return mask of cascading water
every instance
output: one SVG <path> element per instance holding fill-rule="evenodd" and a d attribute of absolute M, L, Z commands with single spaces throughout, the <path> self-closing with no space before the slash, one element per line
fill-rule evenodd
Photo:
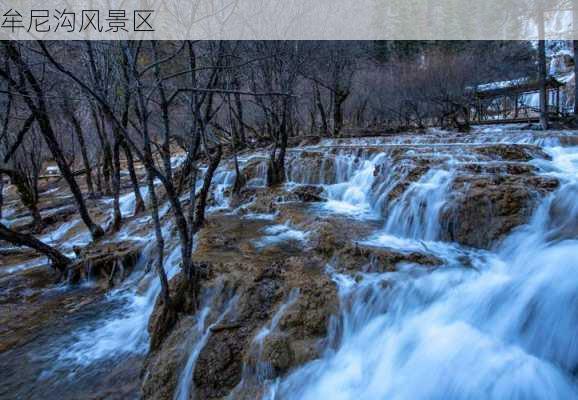
<path fill-rule="evenodd" d="M 539 132 L 484 129 L 466 137 L 433 131 L 421 136 L 403 135 L 384 145 L 382 138 L 353 141 L 329 141 L 307 151 L 317 151 L 322 159 L 317 169 L 307 165 L 305 154 L 291 157 L 287 185 L 310 184 L 322 186 L 329 201 L 315 205 L 327 213 L 343 214 L 353 219 L 382 219 L 382 230 L 365 240 L 364 244 L 432 254 L 446 262 L 434 271 L 414 265 L 400 266 L 397 272 L 347 275 L 328 270 L 339 290 L 340 310 L 330 325 L 326 349 L 319 359 L 303 365 L 271 384 L 266 364 L 250 372 L 257 385 L 268 385 L 268 399 L 462 399 L 466 398 L 561 399 L 577 398 L 578 342 L 574 329 L 577 325 L 578 285 L 573 277 L 578 267 L 578 148 L 560 146 L 572 137 L 563 133 L 550 137 Z M 395 150 L 422 152 L 451 146 L 473 148 L 483 143 L 526 143 L 544 146 L 553 159 L 531 161 L 542 173 L 562 180 L 561 188 L 544 199 L 528 225 L 515 231 L 493 252 L 470 249 L 439 241 L 440 215 L 451 201 L 452 187 L 457 171 L 451 160 L 428 164 L 429 170 L 391 198 L 390 194 L 408 176 L 414 165 L 398 163 Z M 145 272 L 145 264 L 154 258 L 151 244 L 130 279 L 108 294 L 103 313 L 62 334 L 67 337 L 43 355 L 44 345 L 37 356 L 46 358 L 43 365 L 54 364 L 70 373 L 89 371 L 103 359 L 145 354 L 148 343 L 147 323 L 161 288 L 153 272 Z M 210 335 L 211 327 L 226 318 L 234 303 L 216 304 L 217 291 L 208 296 L 191 333 L 185 365 L 180 372 L 175 398 L 190 398 L 195 364 Z M 258 249 L 288 241 L 303 244 L 309 235 L 296 224 L 278 220 L 264 227 L 252 244 Z M 88 241 L 87 230 L 76 232 L 77 219 L 40 238 L 48 243 L 58 243 L 69 253 L 74 243 Z M 212 212 L 229 208 L 228 190 L 234 181 L 234 170 L 229 165 L 216 171 Z M 251 346 L 258 354 L 266 336 L 274 331 L 280 318 L 294 299 L 292 294 L 262 329 L 258 330 Z M 150 217 L 143 216 L 127 222 L 113 240 L 155 241 L 153 235 L 133 237 L 139 226 L 150 223 Z M 169 278 L 178 271 L 180 250 L 171 239 L 171 220 L 167 220 L 163 233 L 169 241 L 165 263 Z M 265 186 L 267 161 L 261 156 L 239 160 L 241 165 L 260 159 L 250 186 Z M 121 197 L 122 214 L 130 215 L 134 209 L 134 195 L 129 193 Z M 1 271 L 8 274 L 39 265 L 36 259 Z M 260 218 L 274 220 L 278 214 L 262 214 Z M 44 382 L 51 371 L 46 370 L 37 381 Z M 168 203 L 162 206 L 161 216 L 170 211 Z"/>
<path fill-rule="evenodd" d="M 375 211 L 373 207 L 371 190 L 375 180 L 374 172 L 377 165 L 384 161 L 386 154 L 380 153 L 381 154 L 371 156 L 364 160 L 360 161 L 353 157 L 338 157 L 336 163 L 336 178 L 337 183 L 325 187 L 329 200 L 326 208 L 339 213 L 354 214 L 370 214 Z"/>
<path fill-rule="evenodd" d="M 310 156 L 309 152 L 302 155 L 298 152 L 291 158 L 287 170 L 287 178 L 289 185 L 302 184 L 320 185 L 324 190 L 328 200 L 323 206 L 325 211 L 354 216 L 359 216 L 375 218 L 379 213 L 379 208 L 382 203 L 376 193 L 382 194 L 385 190 L 383 182 L 377 190 L 373 187 L 375 182 L 375 171 L 378 166 L 388 162 L 386 153 L 356 152 L 355 147 L 349 148 L 345 147 L 329 154 L 318 153 L 320 163 L 317 169 L 306 162 Z M 393 183 L 388 180 L 389 186 Z"/>
<path fill-rule="evenodd" d="M 192 347 L 184 367 L 179 377 L 177 387 L 174 396 L 174 400 L 188 400 L 193 397 L 195 391 L 191 392 L 191 384 L 196 362 L 201 351 L 207 342 L 210 336 L 212 328 L 221 323 L 231 311 L 235 304 L 236 298 L 234 297 L 225 303 L 224 308 L 219 314 L 213 322 L 207 325 L 207 321 L 210 316 L 212 311 L 217 308 L 218 296 L 223 295 L 222 288 L 214 288 L 206 295 L 206 299 L 201 309 L 196 315 L 196 319 L 191 336 Z"/>
<path fill-rule="evenodd" d="M 297 301 L 300 292 L 298 288 L 293 288 L 290 292 L 288 297 L 275 313 L 271 319 L 270 323 L 260 329 L 252 340 L 249 352 L 250 356 L 253 360 L 254 365 L 244 364 L 241 381 L 230 393 L 227 399 L 232 400 L 238 397 L 240 393 L 248 386 L 258 386 L 266 383 L 271 380 L 272 370 L 270 363 L 263 361 L 263 353 L 265 341 L 268 336 L 275 333 L 282 318 L 290 307 Z"/>
<path fill-rule="evenodd" d="M 434 169 L 427 172 L 419 181 L 412 183 L 399 200 L 394 202 L 388 213 L 388 217 L 385 227 L 385 232 L 395 236 L 414 239 L 435 240 L 439 238 L 439 217 L 442 209 L 447 203 L 449 188 L 452 182 L 452 172 L 441 169 Z"/>
<path fill-rule="evenodd" d="M 75 338 L 74 344 L 59 354 L 59 360 L 61 364 L 70 363 L 87 366 L 99 359 L 116 356 L 120 353 L 145 353 L 148 345 L 148 337 L 147 324 L 161 289 L 159 280 L 146 273 L 145 265 L 155 259 L 153 252 L 155 251 L 154 242 L 149 240 L 150 244 L 146 246 L 135 269 L 140 272 L 108 295 L 109 300 L 124 303 L 123 307 L 115 313 L 108 316 L 105 320 L 97 321 L 97 325 L 91 325 L 78 332 L 72 333 Z M 178 272 L 180 261 L 180 250 L 179 246 L 174 246 L 168 254 L 164 261 L 165 270 L 169 279 Z M 165 237 L 168 237 L 169 226 L 167 224 L 163 229 Z M 147 289 L 139 291 L 138 285 L 139 281 Z"/>
<path fill-rule="evenodd" d="M 332 273 L 340 292 L 341 314 L 330 328 L 329 346 L 321 358 L 297 369 L 284 379 L 270 386 L 267 398 L 274 399 L 465 399 L 577 399 L 578 340 L 576 336 L 578 297 L 578 281 L 573 278 L 578 268 L 578 209 L 576 202 L 578 175 L 578 148 L 558 148 L 547 149 L 553 157 L 552 162 L 540 162 L 545 173 L 562 179 L 562 187 L 543 200 L 529 224 L 514 231 L 494 252 L 460 249 L 456 246 L 436 247 L 438 257 L 445 255 L 446 265 L 431 273 L 414 266 L 400 268 L 399 272 L 380 274 L 359 274 L 355 277 Z M 405 192 L 406 200 L 395 205 L 387 225 L 389 234 L 434 239 L 435 220 L 414 216 L 435 215 L 443 201 L 451 174 L 435 171 Z M 461 265 L 454 252 L 468 253 L 471 266 Z M 422 187 L 427 182 L 437 184 Z"/>
<path fill-rule="evenodd" d="M 286 302 L 282 304 L 272 318 L 270 323 L 259 331 L 253 340 L 253 344 L 256 350 L 257 354 L 256 358 L 257 362 L 255 374 L 258 382 L 263 382 L 269 378 L 270 374 L 270 365 L 267 363 L 262 361 L 263 348 L 265 339 L 270 335 L 275 332 L 280 321 L 289 307 L 293 306 L 299 295 L 299 289 L 294 288 L 290 293 Z"/>
<path fill-rule="evenodd" d="M 233 186 L 235 179 L 235 170 L 219 169 L 215 172 L 212 183 L 213 185 L 213 197 L 215 205 L 209 209 L 212 211 L 227 209 L 229 206 L 230 198 L 228 195 L 227 190 Z"/>
<path fill-rule="evenodd" d="M 263 230 L 264 236 L 261 238 L 254 241 L 253 243 L 256 248 L 263 248 L 275 244 L 286 242 L 297 242 L 302 243 L 306 241 L 307 237 L 307 233 L 293 228 L 287 222 L 286 224 L 274 225 L 268 227 Z"/>

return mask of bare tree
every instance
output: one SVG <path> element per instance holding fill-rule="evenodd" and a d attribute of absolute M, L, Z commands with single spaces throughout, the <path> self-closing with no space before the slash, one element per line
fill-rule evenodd
<path fill-rule="evenodd" d="M 29 234 L 20 233 L 10 229 L 4 225 L 0 223 L 0 240 L 4 240 L 18 246 L 22 246 L 31 248 L 48 257 L 56 269 L 60 271 L 61 275 L 65 272 L 67 267 L 71 264 L 71 260 L 54 247 L 47 245 L 33 236 Z"/>
<path fill-rule="evenodd" d="M 86 144 L 85 135 L 81 122 L 77 116 L 78 108 L 75 110 L 68 94 L 63 93 L 63 110 L 70 122 L 75 135 L 78 141 L 79 145 L 84 169 L 84 173 L 88 190 L 91 197 L 95 199 L 96 195 L 92 178 L 92 169 L 88 149 Z"/>
<path fill-rule="evenodd" d="M 32 126 L 31 118 L 28 118 L 21 130 L 22 134 L 22 139 L 14 151 L 9 150 L 4 159 L 4 166 L 0 165 L 0 172 L 8 176 L 11 182 L 16 188 L 23 205 L 27 207 L 32 218 L 33 232 L 40 232 L 43 227 L 43 222 L 38 205 L 39 199 L 39 191 L 38 187 L 39 177 L 45 160 L 44 156 L 43 147 L 40 136 L 35 132 L 28 132 Z"/>
<path fill-rule="evenodd" d="M 40 131 L 48 147 L 70 189 L 77 204 L 81 218 L 91 233 L 93 238 L 101 237 L 104 233 L 101 227 L 94 223 L 89 213 L 79 187 L 67 162 L 64 154 L 59 144 L 50 119 L 50 114 L 46 100 L 45 89 L 42 84 L 37 78 L 31 67 L 22 55 L 17 45 L 13 42 L 3 42 L 2 44 L 7 55 L 18 72 L 21 79 L 17 82 L 5 68 L 0 68 L 0 76 L 10 85 L 11 89 L 17 91 L 35 119 L 38 125 Z"/>

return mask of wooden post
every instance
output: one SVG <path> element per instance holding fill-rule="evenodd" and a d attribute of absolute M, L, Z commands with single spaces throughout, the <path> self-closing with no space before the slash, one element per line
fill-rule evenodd
<path fill-rule="evenodd" d="M 572 22 L 573 28 L 573 48 L 574 64 L 575 81 L 577 80 L 578 74 L 578 4 L 574 1 L 573 8 L 573 24 Z M 574 114 L 577 115 L 578 113 L 578 84 L 575 84 L 574 93 Z"/>
<path fill-rule="evenodd" d="M 519 100 L 518 93 L 516 93 L 514 99 L 515 103 L 514 110 L 514 119 L 517 119 L 518 117 L 519 110 L 518 107 Z"/>
<path fill-rule="evenodd" d="M 477 101 L 477 116 L 478 122 L 481 122 L 481 109 L 480 100 L 478 96 Z"/>
<path fill-rule="evenodd" d="M 556 110 L 557 114 L 560 114 L 560 89 L 558 85 L 556 88 Z"/>
<path fill-rule="evenodd" d="M 538 65 L 539 69 L 540 99 L 540 124 L 543 130 L 548 130 L 548 96 L 546 82 L 547 77 L 546 64 L 545 28 L 543 4 L 538 11 L 538 29 L 539 33 L 538 38 L 538 54 L 539 58 Z"/>

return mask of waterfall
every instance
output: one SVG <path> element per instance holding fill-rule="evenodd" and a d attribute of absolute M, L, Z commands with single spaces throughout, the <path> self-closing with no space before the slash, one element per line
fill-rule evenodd
<path fill-rule="evenodd" d="M 308 218 L 288 220 L 281 204 L 275 214 L 225 215 L 229 218 L 262 218 L 247 238 L 258 251 L 276 245 L 274 255 L 296 255 L 312 237 L 307 224 L 316 217 L 331 222 L 333 216 L 368 225 L 368 233 L 357 243 L 404 252 L 417 252 L 442 259 L 442 266 L 399 265 L 395 272 L 338 272 L 328 265 L 327 272 L 338 288 L 339 310 L 330 319 L 327 336 L 319 342 L 324 347 L 319 358 L 299 366 L 279 378 L 265 359 L 274 335 L 282 335 L 280 321 L 301 294 L 293 289 L 266 324 L 254 331 L 239 383 L 228 398 L 235 399 L 237 394 L 258 393 L 269 399 L 485 399 L 578 399 L 577 373 L 578 369 L 578 282 L 575 278 L 578 268 L 578 147 L 562 147 L 576 142 L 576 133 L 553 132 L 487 127 L 464 135 L 431 130 L 419 135 L 400 135 L 389 138 L 325 139 L 320 145 L 288 151 L 286 190 L 301 184 L 320 186 L 327 201 L 302 205 Z M 73 328 L 58 333 L 54 342 L 37 344 L 27 355 L 32 364 L 43 366 L 38 386 L 68 377 L 72 387 L 98 369 L 145 357 L 149 339 L 147 325 L 161 289 L 157 275 L 147 266 L 155 257 L 154 232 L 142 233 L 152 218 L 145 214 L 127 220 L 119 232 L 101 242 L 132 241 L 146 246 L 134 271 L 120 286 L 109 291 Z M 540 145 L 552 158 L 529 161 L 542 175 L 560 179 L 560 188 L 542 198 L 530 221 L 512 232 L 491 251 L 461 247 L 458 243 L 441 242 L 440 226 L 456 194 L 453 187 L 468 180 L 466 164 L 502 163 L 508 166 L 522 162 L 498 159 L 494 154 L 484 157 L 474 150 L 487 143 L 518 143 Z M 211 338 L 212 328 L 229 318 L 237 300 L 218 287 L 204 290 L 200 311 L 187 322 L 191 323 L 173 398 L 188 399 L 195 394 L 193 377 L 199 356 Z M 78 219 L 69 219 L 53 230 L 38 237 L 70 254 L 73 245 L 90 242 L 90 234 Z M 214 176 L 209 211 L 228 211 L 234 174 L 231 162 L 221 165 Z M 162 203 L 163 234 L 167 241 L 164 264 L 169 279 L 179 271 L 180 251 L 170 216 L 170 203 Z M 254 154 L 238 161 L 253 168 L 248 187 L 263 187 L 266 183 L 268 155 Z M 2 269 L 1 274 L 11 274 L 46 263 L 36 257 Z M 119 200 L 124 215 L 134 212 L 134 194 L 128 191 Z M 22 217 L 12 218 L 10 207 L 6 223 L 22 223 Z M 198 191 L 206 168 L 199 168 Z M 256 258 L 240 249 L 251 263 Z"/>
<path fill-rule="evenodd" d="M 223 309 L 212 323 L 207 326 L 207 320 L 215 307 L 219 296 L 224 294 L 221 288 L 210 290 L 205 300 L 201 309 L 196 316 L 196 320 L 191 335 L 193 344 L 185 365 L 179 377 L 177 387 L 174 396 L 174 400 L 189 400 L 195 394 L 191 392 L 191 385 L 196 362 L 201 351 L 209 339 L 212 328 L 220 324 L 233 308 L 236 301 L 236 296 L 227 301 Z"/>
<path fill-rule="evenodd" d="M 375 216 L 375 210 L 372 201 L 372 188 L 375 181 L 375 170 L 377 166 L 385 160 L 386 156 L 383 152 L 379 154 L 361 158 L 346 156 L 337 157 L 335 168 L 336 179 L 336 183 L 325 187 L 329 200 L 325 206 L 330 211 L 352 215 L 371 215 Z"/>
<path fill-rule="evenodd" d="M 396 236 L 415 239 L 432 240 L 438 239 L 440 226 L 439 220 L 440 214 L 448 199 L 450 186 L 452 182 L 453 175 L 450 171 L 431 169 L 419 181 L 412 183 L 399 200 L 394 202 L 388 213 L 388 217 L 385 228 L 385 232 Z"/>
<path fill-rule="evenodd" d="M 547 149 L 553 158 L 544 173 L 562 179 L 561 187 L 543 200 L 528 224 L 517 229 L 493 252 L 446 246 L 445 251 L 466 254 L 472 263 L 469 267 L 451 262 L 432 272 L 412 266 L 390 273 L 359 273 L 355 276 L 341 275 L 329 270 L 339 290 L 340 313 L 329 327 L 329 344 L 321 358 L 302 366 L 268 388 L 269 399 L 438 399 L 565 399 L 578 398 L 575 372 L 578 368 L 578 340 L 576 334 L 578 323 L 578 281 L 574 278 L 578 270 L 578 209 L 575 202 L 578 191 L 578 148 L 558 148 Z M 443 204 L 451 172 L 433 171 L 406 191 L 405 201 L 393 206 L 386 228 L 391 236 L 400 235 L 414 238 L 435 239 L 435 214 Z"/>
<path fill-rule="evenodd" d="M 230 201 L 230 197 L 228 192 L 234 184 L 236 174 L 234 170 L 230 170 L 225 168 L 219 168 L 215 173 L 212 183 L 213 187 L 212 192 L 215 205 L 209 208 L 208 212 L 219 210 L 228 209 Z"/>
<path fill-rule="evenodd" d="M 288 308 L 294 304 L 299 295 L 299 288 L 293 288 L 290 293 L 287 300 L 282 304 L 274 315 L 270 323 L 259 331 L 253 340 L 253 344 L 257 351 L 257 358 L 256 375 L 258 382 L 263 382 L 271 376 L 271 367 L 267 362 L 263 362 L 262 359 L 263 348 L 265 339 L 277 329 L 277 326 Z"/>
<path fill-rule="evenodd" d="M 279 323 L 286 312 L 297 300 L 300 292 L 298 288 L 293 288 L 290 292 L 288 297 L 284 303 L 280 306 L 271 319 L 270 323 L 260 329 L 251 342 L 251 347 L 249 351 L 255 363 L 254 368 L 244 363 L 241 382 L 232 390 L 227 399 L 234 400 L 245 387 L 249 385 L 260 385 L 265 383 L 272 378 L 273 372 L 270 364 L 263 360 L 263 356 L 264 344 L 267 337 L 276 331 Z"/>
<path fill-rule="evenodd" d="M 72 333 L 74 343 L 58 355 L 58 360 L 62 364 L 70 363 L 87 366 L 96 361 L 104 358 L 117 356 L 122 353 L 138 353 L 143 354 L 147 351 L 149 339 L 147 325 L 161 289 L 159 280 L 154 272 L 146 272 L 148 263 L 154 262 L 155 241 L 149 240 L 149 244 L 144 248 L 132 277 L 120 287 L 112 291 L 107 297 L 110 302 L 119 302 L 124 305 L 103 320 L 99 320 L 79 331 Z M 180 248 L 177 244 L 171 248 L 164 261 L 165 270 L 169 279 L 176 275 L 180 267 Z M 170 224 L 164 224 L 163 229 L 163 236 L 169 237 Z M 139 285 L 145 288 L 139 291 Z"/>

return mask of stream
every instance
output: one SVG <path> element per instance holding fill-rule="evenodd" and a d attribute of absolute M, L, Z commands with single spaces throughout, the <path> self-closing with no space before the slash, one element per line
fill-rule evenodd
<path fill-rule="evenodd" d="M 406 252 L 421 252 L 442 259 L 443 266 L 434 270 L 401 264 L 395 272 L 360 271 L 347 274 L 329 261 L 325 269 L 338 289 L 339 312 L 332 317 L 321 356 L 273 379 L 264 364 L 254 371 L 244 371 L 243 380 L 255 380 L 266 387 L 262 398 L 307 400 L 396 399 L 578 399 L 578 279 L 578 147 L 571 145 L 578 132 L 563 132 L 556 136 L 533 131 L 486 128 L 458 137 L 435 130 L 421 136 L 403 135 L 391 138 L 330 139 L 289 151 L 287 188 L 305 184 L 318 186 L 328 201 L 303 205 L 303 213 L 318 217 L 337 216 L 376 228 L 367 236 L 351 238 L 364 245 Z M 139 228 L 151 220 L 145 216 L 131 220 L 111 241 L 128 239 L 147 243 L 134 270 L 121 285 L 104 294 L 87 282 L 78 287 L 58 286 L 36 287 L 29 303 L 58 317 L 29 328 L 25 341 L 0 354 L 0 399 L 139 398 L 139 375 L 149 343 L 147 325 L 161 287 L 148 266 L 154 252 L 152 237 L 141 235 Z M 528 220 L 488 248 L 476 248 L 448 240 L 442 231 L 445 210 L 455 199 L 453 185 L 467 165 L 491 166 L 492 162 L 479 158 L 472 149 L 494 143 L 537 144 L 550 158 L 527 161 L 542 176 L 558 179 L 560 187 L 540 197 Z M 229 162 L 216 171 L 210 214 L 236 220 L 252 221 L 239 239 L 249 242 L 258 252 L 276 245 L 289 254 L 307 246 L 311 232 L 271 214 L 242 213 L 232 207 L 228 192 L 235 179 Z M 215 302 L 219 292 L 207 292 L 194 324 L 174 398 L 181 400 L 194 398 L 194 385 L 190 385 L 195 363 L 214 326 L 235 310 L 235 298 Z M 4 286 L 16 279 L 32 279 L 44 266 L 36 259 L 0 266 L 0 285 Z M 48 243 L 57 243 L 69 253 L 75 244 L 87 241 L 86 232 L 80 230 L 63 243 L 69 229 L 78 229 L 76 219 L 41 237 Z M 178 273 L 180 251 L 168 217 L 163 227 L 167 243 L 165 266 L 169 278 Z M 262 338 L 277 328 L 278 319 L 300 294 L 294 290 L 253 338 L 252 351 L 258 356 Z M 409 163 L 396 161 L 399 150 L 428 161 L 429 170 L 401 189 L 399 184 L 414 171 Z M 242 167 L 263 159 L 250 185 L 263 188 L 266 172 L 264 155 L 256 154 L 239 158 Z M 62 314 L 53 311 L 85 295 L 86 305 Z M 123 211 L 134 210 L 134 195 L 128 194 L 120 198 Z M 311 168 L 306 159 L 322 158 L 319 168 Z M 11 304 L 13 294 L 1 293 L 2 304 Z M 389 171 L 382 180 L 375 171 L 381 169 Z M 20 216 L 7 212 L 7 221 Z M 390 194 L 401 191 L 393 202 Z"/>

